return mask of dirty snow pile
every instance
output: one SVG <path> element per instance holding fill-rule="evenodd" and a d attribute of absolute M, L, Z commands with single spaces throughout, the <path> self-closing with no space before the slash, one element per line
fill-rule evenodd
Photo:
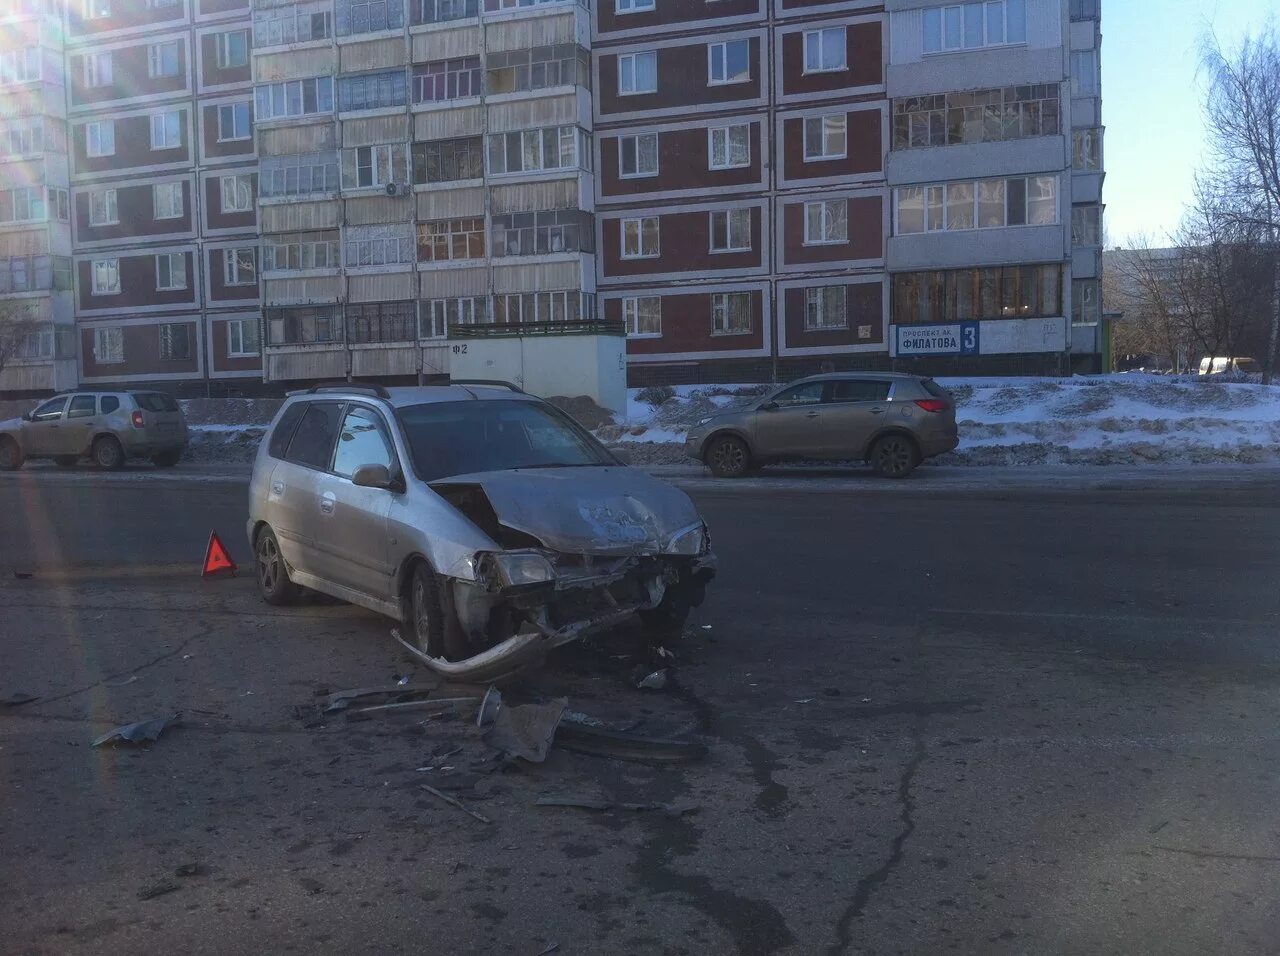
<path fill-rule="evenodd" d="M 1010 465 L 1029 464 L 1121 464 L 1280 463 L 1280 387 L 1133 373 L 1068 379 L 1016 378 L 938 379 L 957 399 L 961 444 L 955 452 L 935 460 L 940 464 Z M 641 398 L 662 398 L 647 389 L 630 391 L 626 423 L 596 430 L 602 439 L 630 443 L 636 463 L 683 462 L 683 433 L 702 418 L 746 403 L 766 386 L 678 386 L 674 396 L 654 406 Z"/>

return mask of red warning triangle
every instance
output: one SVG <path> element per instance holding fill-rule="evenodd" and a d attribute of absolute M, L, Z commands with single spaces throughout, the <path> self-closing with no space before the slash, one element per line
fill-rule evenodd
<path fill-rule="evenodd" d="M 237 565 L 230 557 L 215 531 L 211 531 L 201 576 L 209 576 L 225 571 L 230 571 L 233 576 L 237 569 Z"/>

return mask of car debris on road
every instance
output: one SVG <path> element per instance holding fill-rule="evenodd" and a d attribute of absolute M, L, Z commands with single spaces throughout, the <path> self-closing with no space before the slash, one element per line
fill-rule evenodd
<path fill-rule="evenodd" d="M 166 729 L 180 720 L 180 713 L 165 717 L 159 717 L 120 726 L 93 741 L 92 746 L 97 747 L 109 743 L 143 743 L 157 740 Z"/>

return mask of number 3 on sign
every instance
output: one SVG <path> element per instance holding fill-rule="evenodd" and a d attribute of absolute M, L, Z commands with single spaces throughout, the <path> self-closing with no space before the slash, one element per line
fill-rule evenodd
<path fill-rule="evenodd" d="M 978 354 L 978 326 L 976 322 L 968 322 L 961 325 L 961 354 Z"/>

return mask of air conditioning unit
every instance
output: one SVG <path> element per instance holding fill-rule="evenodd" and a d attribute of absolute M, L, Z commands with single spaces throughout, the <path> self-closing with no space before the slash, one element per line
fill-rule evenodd
<path fill-rule="evenodd" d="M 392 182 L 385 185 L 385 192 L 387 196 L 394 197 L 403 195 L 407 195 L 410 191 L 410 186 L 406 183 L 400 183 Z"/>

